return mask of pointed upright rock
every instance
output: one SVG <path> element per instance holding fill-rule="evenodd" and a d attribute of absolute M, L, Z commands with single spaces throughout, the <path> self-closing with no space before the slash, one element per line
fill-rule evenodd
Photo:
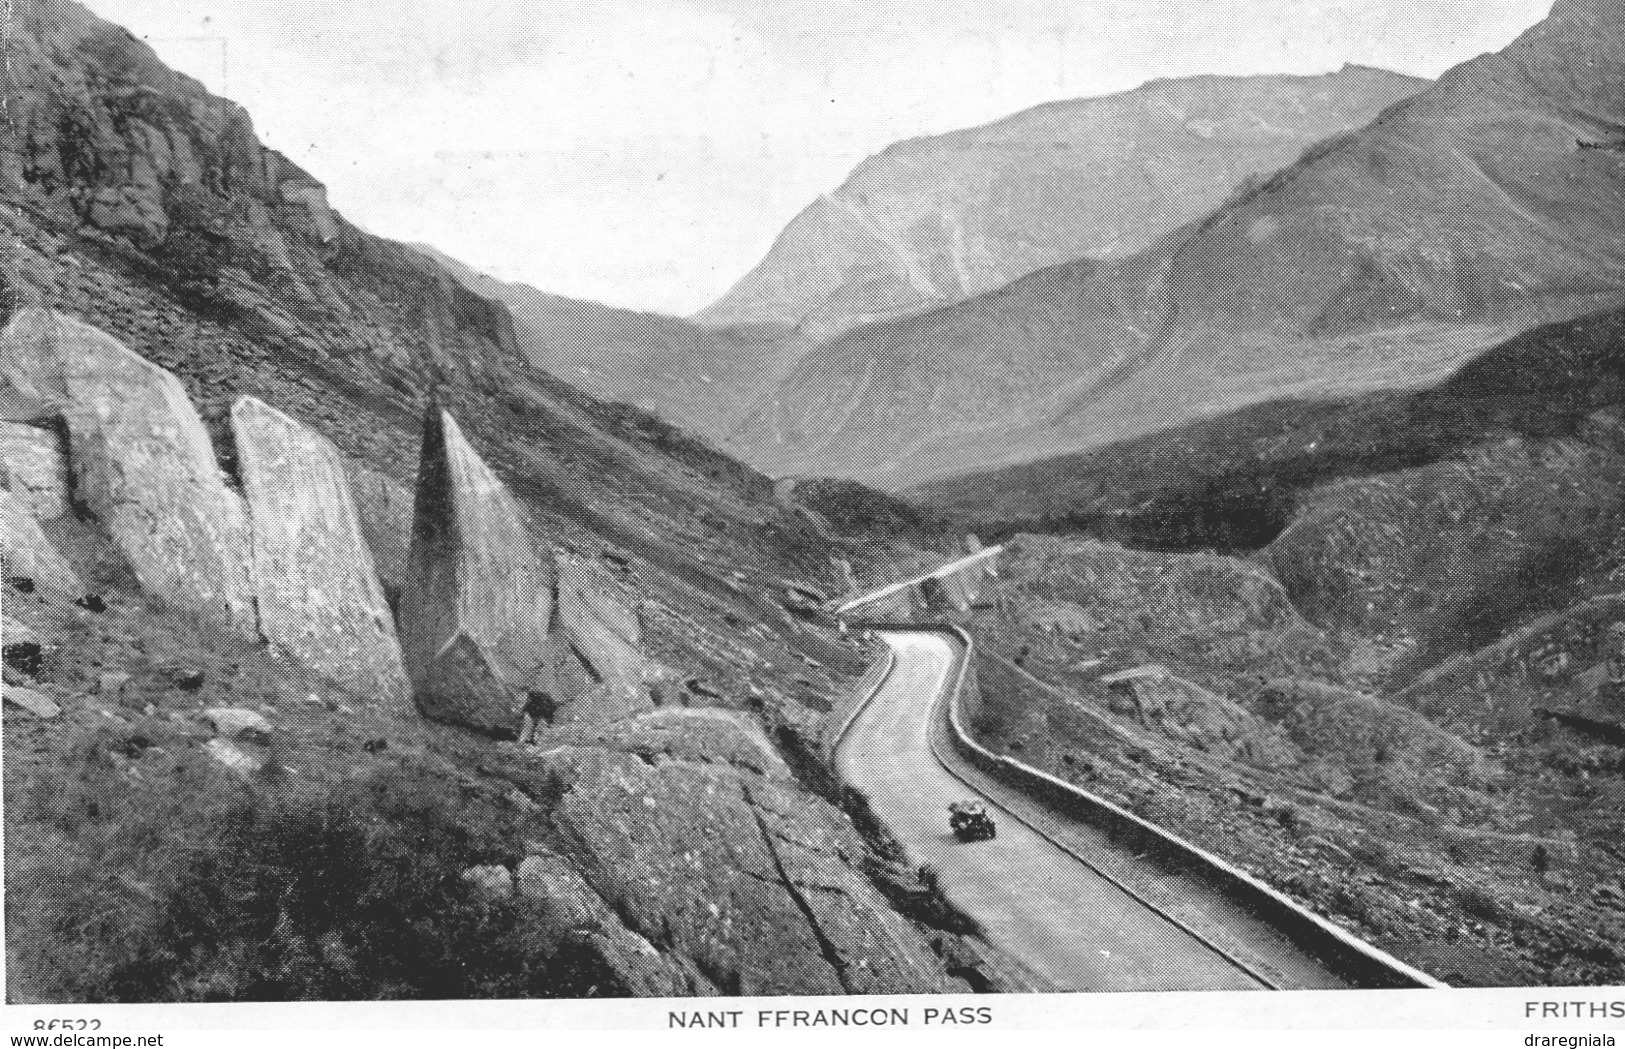
<path fill-rule="evenodd" d="M 488 732 L 510 731 L 529 691 L 551 688 L 549 637 L 553 582 L 552 570 L 538 551 L 521 506 L 465 439 L 450 414 L 432 404 L 426 413 L 406 585 L 401 602 L 400 626 L 403 651 L 419 708 L 427 715 Z"/>
<path fill-rule="evenodd" d="M 242 398 L 233 406 L 232 422 L 253 529 L 253 567 L 261 635 L 322 674 L 394 709 L 404 708 L 411 693 L 392 616 L 361 529 L 338 451 L 329 441 L 292 418 L 254 398 Z"/>

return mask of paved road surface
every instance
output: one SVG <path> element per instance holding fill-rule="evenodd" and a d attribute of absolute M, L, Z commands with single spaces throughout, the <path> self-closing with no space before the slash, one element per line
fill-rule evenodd
<path fill-rule="evenodd" d="M 985 939 L 1061 990 L 1154 990 L 1257 989 L 1268 986 L 1344 986 L 1305 958 L 1270 958 L 1296 951 L 1266 928 L 1254 930 L 1263 940 L 1264 966 L 1250 950 L 1237 955 L 1253 964 L 1243 967 L 1206 942 L 1227 943 L 1234 931 L 1198 938 L 1083 863 L 997 803 L 1009 789 L 956 764 L 977 785 L 975 790 L 949 772 L 932 753 L 929 733 L 938 702 L 955 667 L 955 647 L 940 634 L 886 631 L 881 637 L 896 650 L 897 668 L 857 719 L 836 754 L 840 775 L 869 796 L 872 808 L 917 863 L 931 863 L 948 898 L 980 923 Z M 982 793 L 999 824 L 996 839 L 960 844 L 948 830 L 948 803 Z M 1227 900 L 1199 900 L 1194 910 L 1226 917 Z M 1032 805 L 1028 799 L 1008 798 L 1015 808 Z M 1237 908 L 1234 925 L 1251 921 Z"/>

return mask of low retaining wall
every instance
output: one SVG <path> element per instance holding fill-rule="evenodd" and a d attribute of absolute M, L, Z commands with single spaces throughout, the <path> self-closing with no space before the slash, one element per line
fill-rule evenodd
<path fill-rule="evenodd" d="M 890 646 L 885 646 L 884 652 L 865 672 L 853 689 L 833 706 L 825 718 L 820 744 L 821 755 L 831 769 L 835 769 L 835 752 L 856 719 L 890 677 L 896 666 L 896 656 Z"/>
<path fill-rule="evenodd" d="M 1105 799 L 1009 757 L 993 753 L 974 740 L 964 723 L 964 709 L 980 701 L 973 664 L 974 640 L 961 628 L 952 624 L 907 627 L 948 636 L 960 653 L 960 667 L 945 700 L 950 739 L 959 755 L 979 770 L 1066 815 L 1103 829 L 1112 841 L 1167 866 L 1199 877 L 1264 920 L 1355 985 L 1373 988 L 1444 988 L 1448 985 L 1406 964 L 1307 909 L 1238 867 Z"/>
<path fill-rule="evenodd" d="M 957 753 L 976 769 L 1065 815 L 1102 829 L 1113 842 L 1169 868 L 1196 876 L 1258 916 L 1350 982 L 1364 988 L 1448 988 L 1447 984 L 1404 963 L 1313 912 L 1229 862 L 1099 796 L 1007 756 L 995 754 L 977 742 L 965 726 L 966 710 L 978 708 L 980 694 L 974 666 L 975 641 L 959 625 L 870 623 L 870 629 L 937 633 L 948 638 L 959 653 L 958 668 L 944 698 L 948 738 Z M 855 721 L 896 669 L 896 654 L 888 647 L 853 689 L 828 715 L 821 748 L 833 769 L 835 751 Z"/>

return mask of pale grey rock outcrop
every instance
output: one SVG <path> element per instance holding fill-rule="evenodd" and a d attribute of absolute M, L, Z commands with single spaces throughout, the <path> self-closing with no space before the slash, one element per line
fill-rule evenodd
<path fill-rule="evenodd" d="M 759 739 L 733 714 L 662 711 L 605 726 L 591 744 L 557 746 L 537 756 L 543 774 L 562 792 L 552 814 L 582 875 L 634 933 L 661 945 L 664 954 L 685 957 L 727 994 L 919 993 L 958 989 L 921 934 L 894 911 L 857 867 L 866 848 L 847 818 L 827 802 L 807 795 L 779 776 L 779 764 L 767 759 L 768 776 L 755 771 L 764 761 Z"/>
<path fill-rule="evenodd" d="M 648 939 L 631 930 L 565 858 L 543 850 L 527 856 L 513 872 L 519 896 L 532 905 L 531 918 L 538 933 L 571 961 L 565 968 L 578 986 L 560 989 L 572 993 L 585 993 L 591 983 L 599 983 L 598 993 L 608 990 L 634 997 L 714 996 L 719 992 L 690 961 L 662 954 Z"/>
<path fill-rule="evenodd" d="M 50 429 L 11 422 L 0 422 L 0 485 L 23 503 L 31 514 L 41 520 L 52 520 L 69 512 L 71 491 L 68 475 L 67 459 L 60 434 Z"/>
<path fill-rule="evenodd" d="M 60 706 L 48 696 L 36 690 L 7 682 L 0 685 L 0 692 L 3 692 L 4 701 L 12 704 L 38 718 L 47 720 L 56 718 L 61 712 Z"/>
<path fill-rule="evenodd" d="M 266 640 L 330 680 L 393 707 L 403 707 L 410 692 L 390 609 L 378 579 L 339 454 L 323 436 L 251 397 L 238 401 L 230 419 L 246 497 L 232 488 L 216 457 L 213 442 L 180 381 L 95 328 L 40 308 L 21 310 L 0 336 L 0 412 L 12 420 L 63 423 L 68 447 L 62 448 L 57 430 L 0 421 L 0 449 L 7 451 L 0 528 L 9 575 L 29 575 L 37 585 L 78 597 L 82 591 L 71 570 L 52 549 L 33 517 L 67 509 L 69 496 L 94 514 L 146 592 L 243 636 Z"/>
<path fill-rule="evenodd" d="M 84 594 L 80 578 L 43 532 L 38 521 L 23 501 L 7 491 L 0 490 L 0 570 L 6 578 L 28 578 L 41 591 L 72 600 Z"/>
<path fill-rule="evenodd" d="M 3 400 L 12 412 L 24 407 L 35 419 L 57 414 L 67 422 L 76 497 L 100 519 L 145 590 L 170 603 L 192 609 L 209 621 L 249 634 L 256 628 L 250 566 L 250 528 L 242 499 L 227 486 L 202 421 L 177 377 L 145 360 L 96 328 L 42 309 L 22 309 L 0 337 L 0 383 L 9 393 Z"/>
<path fill-rule="evenodd" d="M 742 713 L 718 707 L 667 707 L 606 726 L 569 728 L 556 731 L 552 738 L 563 744 L 606 746 L 638 755 L 656 764 L 666 761 L 681 761 L 731 766 L 780 782 L 794 782 L 791 771 L 757 722 Z"/>
<path fill-rule="evenodd" d="M 377 696 L 389 707 L 404 708 L 410 692 L 392 616 L 366 544 L 337 450 L 323 436 L 254 398 L 242 398 L 233 408 L 232 421 L 253 532 L 254 588 L 261 636 L 312 668 L 363 695 Z"/>
<path fill-rule="evenodd" d="M 622 597 L 618 587 L 599 564 L 559 550 L 555 555 L 558 600 L 557 617 L 559 631 L 590 672 L 592 681 L 583 694 L 563 689 L 568 705 L 563 712 L 566 719 L 595 723 L 653 707 L 647 683 L 662 672 L 643 654 L 641 626 L 637 613 Z"/>

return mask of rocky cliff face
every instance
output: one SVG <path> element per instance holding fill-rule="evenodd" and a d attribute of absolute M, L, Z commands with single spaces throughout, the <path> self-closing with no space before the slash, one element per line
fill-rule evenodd
<path fill-rule="evenodd" d="M 1467 62 L 1356 133 L 1334 138 L 1206 216 L 1124 260 L 1074 263 L 1039 270 L 1011 286 L 928 314 L 860 329 L 813 352 L 741 430 L 737 446 L 774 470 L 833 472 L 892 484 L 1091 447 L 1271 398 L 1343 394 L 1440 379 L 1468 356 L 1531 326 L 1617 305 L 1625 295 L 1619 98 L 1625 47 L 1616 3 L 1565 3 L 1503 52 Z"/>
<path fill-rule="evenodd" d="M 38 662 L 9 666 L 7 719 L 6 892 L 35 902 L 9 931 L 23 959 L 6 970 L 13 1000 L 705 993 L 720 986 L 695 966 L 713 930 L 696 921 L 676 946 L 652 919 L 669 899 L 722 900 L 733 873 L 692 867 L 679 826 L 710 826 L 711 786 L 738 794 L 718 769 L 765 739 L 755 721 L 805 725 L 860 671 L 864 655 L 831 628 L 789 618 L 778 603 L 791 581 L 820 578 L 843 543 L 773 496 L 772 483 L 643 412 L 597 401 L 531 366 L 515 342 L 509 313 L 415 250 L 367 235 L 325 207 L 319 184 L 258 145 L 242 112 L 161 66 L 137 40 L 64 0 L 41 0 L 20 15 L 8 48 L 25 96 L 13 109 L 26 133 L 5 142 L 1 221 L 11 253 L 4 304 L 22 303 L 0 343 L 0 440 L 5 450 L 0 516 L 6 614 L 39 639 Z M 620 804 L 609 783 L 540 775 L 546 759 L 410 710 L 383 683 L 418 660 L 392 654 L 380 594 L 416 654 L 415 573 L 425 569 L 458 623 L 501 608 L 514 615 L 479 638 L 537 631 L 537 604 L 458 605 L 456 546 L 427 559 L 412 549 L 414 493 L 429 406 L 453 416 L 470 456 L 462 502 L 481 495 L 517 512 L 480 579 L 570 578 L 568 610 L 543 626 L 542 670 L 586 698 L 568 747 L 608 755 L 592 721 L 649 709 L 604 684 L 635 677 L 628 655 L 678 671 L 663 702 L 729 704 L 745 729 L 693 733 L 681 784 L 635 801 L 637 857 L 659 886 L 608 870 L 614 823 L 566 836 L 552 809 L 568 794 L 581 820 Z M 793 778 L 772 778 L 770 825 L 814 842 L 815 859 L 790 858 L 767 907 L 718 920 L 751 930 L 750 955 L 777 959 L 759 987 L 806 986 L 833 969 L 795 896 L 802 866 L 849 894 L 851 926 L 897 933 L 894 946 L 870 948 L 857 930 L 828 938 L 884 971 L 887 991 L 941 987 L 943 959 L 874 889 L 846 818 Z M 499 865 L 519 890 L 505 901 L 487 900 L 459 871 Z M 264 922 L 263 903 L 294 898 L 371 900 L 338 916 L 325 904 Z M 456 644 L 441 656 L 452 674 L 496 659 Z M 442 535 L 470 515 L 444 483 Z M 115 915 L 63 943 L 66 915 Z M 754 815 L 731 802 L 728 824 L 763 836 Z M 500 558 L 526 551 L 537 554 L 527 576 Z M 196 931 L 277 928 L 271 939 Z"/>
<path fill-rule="evenodd" d="M 349 360 L 349 368 L 376 381 L 403 370 L 434 369 L 466 377 L 517 352 L 507 311 L 469 291 L 414 250 L 369 236 L 328 208 L 325 190 L 315 178 L 258 141 L 246 112 L 163 65 L 146 45 L 68 0 L 45 0 L 19 12 L 11 58 L 18 90 L 11 109 L 18 131 L 3 159 L 9 194 L 20 192 L 27 220 L 83 238 L 194 305 L 231 316 L 259 334 L 262 351 Z M 24 292 L 51 300 L 49 275 L 23 267 Z"/>
<path fill-rule="evenodd" d="M 1159 236 L 1217 206 L 1247 179 L 1289 164 L 1313 142 L 1363 126 L 1381 110 L 1421 89 L 1424 80 L 1353 66 L 1325 76 L 1200 77 L 1156 82 L 1115 96 L 1050 103 L 982 127 L 900 142 L 861 164 L 841 187 L 814 202 L 783 231 L 764 260 L 723 297 L 696 317 L 705 324 L 773 323 L 795 327 L 819 341 L 871 322 L 936 307 L 993 290 L 1042 267 L 1079 258 L 1116 259 L 1146 247 Z"/>

